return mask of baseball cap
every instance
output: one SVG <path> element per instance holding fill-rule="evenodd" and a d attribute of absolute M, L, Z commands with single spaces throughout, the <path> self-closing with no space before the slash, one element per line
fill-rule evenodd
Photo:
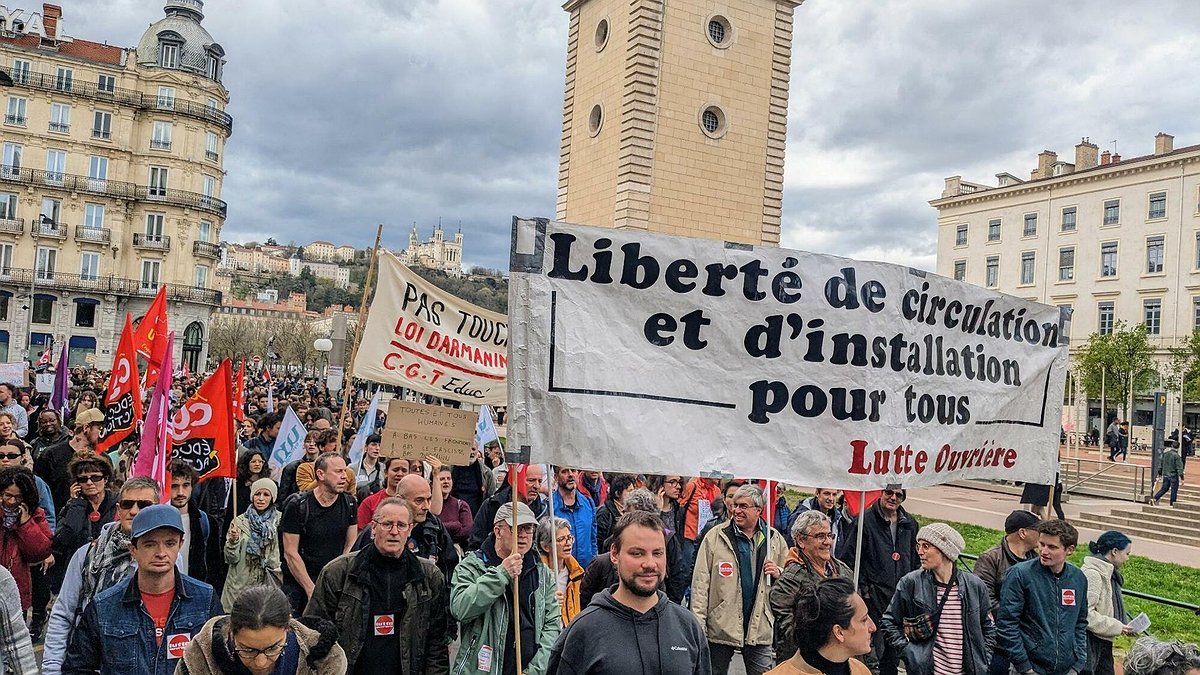
<path fill-rule="evenodd" d="M 140 510 L 134 518 L 131 529 L 131 540 L 135 540 L 153 530 L 165 527 L 173 529 L 183 535 L 184 531 L 180 511 L 170 504 L 155 504 Z"/>
<path fill-rule="evenodd" d="M 528 505 L 523 502 L 517 502 L 517 523 L 518 527 L 524 525 L 537 525 L 537 518 Z M 513 516 L 512 504 L 507 502 L 498 508 L 492 524 L 503 522 L 511 523 Z"/>
<path fill-rule="evenodd" d="M 1010 534 L 1014 533 L 1021 529 L 1029 529 L 1036 525 L 1040 522 L 1040 518 L 1035 514 L 1029 511 L 1023 510 L 1013 510 L 1005 520 L 1005 533 Z"/>
<path fill-rule="evenodd" d="M 105 420 L 105 416 L 103 412 L 96 408 L 91 408 L 78 414 L 75 419 L 76 426 L 84 426 L 92 424 L 102 424 Z"/>

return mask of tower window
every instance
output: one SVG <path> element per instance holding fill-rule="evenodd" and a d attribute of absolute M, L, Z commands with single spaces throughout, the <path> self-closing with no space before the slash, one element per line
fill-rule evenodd
<path fill-rule="evenodd" d="M 607 19 L 601 19 L 597 25 L 594 38 L 597 52 L 602 51 L 606 45 L 609 34 L 609 24 Z"/>
<path fill-rule="evenodd" d="M 708 106 L 702 110 L 700 117 L 700 125 L 703 132 L 711 138 L 719 138 L 724 135 L 726 128 L 726 118 L 724 113 L 718 106 Z"/>
<path fill-rule="evenodd" d="M 596 136 L 602 128 L 603 122 L 603 107 L 597 102 L 592 108 L 589 114 L 588 121 L 589 132 L 592 136 Z"/>
<path fill-rule="evenodd" d="M 707 24 L 707 36 L 710 42 L 715 46 L 719 48 L 724 48 L 729 46 L 732 36 L 732 28 L 728 20 L 725 17 L 717 15 L 710 18 Z"/>

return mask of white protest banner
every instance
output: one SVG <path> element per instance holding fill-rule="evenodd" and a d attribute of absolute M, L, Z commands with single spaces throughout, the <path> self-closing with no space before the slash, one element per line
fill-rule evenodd
<path fill-rule="evenodd" d="M 867 490 L 897 483 L 910 488 L 969 477 L 1048 483 L 1055 476 L 1070 313 L 910 268 L 797 251 L 514 218 L 510 286 L 513 359 L 509 389 L 509 445 L 531 461 L 628 471 L 719 476 L 763 476 L 803 485 Z"/>
<path fill-rule="evenodd" d="M 507 317 L 472 305 L 434 286 L 407 268 L 391 252 L 380 250 L 378 285 L 354 365 L 353 377 L 400 386 L 437 397 L 475 404 L 505 405 L 507 397 L 506 389 L 508 330 Z"/>
<path fill-rule="evenodd" d="M 27 386 L 27 365 L 24 361 L 14 363 L 0 363 L 0 382 L 12 384 L 19 387 L 23 387 Z"/>
<path fill-rule="evenodd" d="M 307 434 L 306 428 L 292 407 L 288 405 L 268 460 L 268 464 L 273 480 L 279 481 L 284 466 L 289 463 L 304 456 L 304 441 Z"/>

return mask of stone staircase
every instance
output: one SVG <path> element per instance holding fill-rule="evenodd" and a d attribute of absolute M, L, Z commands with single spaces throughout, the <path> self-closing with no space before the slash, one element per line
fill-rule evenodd
<path fill-rule="evenodd" d="M 1160 505 L 1131 505 L 1114 509 L 1107 514 L 1082 513 L 1071 522 L 1075 525 L 1103 531 L 1113 529 L 1119 530 L 1128 535 L 1175 544 L 1200 547 L 1200 499 L 1193 496 L 1185 500 L 1182 491 L 1174 507 L 1167 506 L 1165 497 Z"/>

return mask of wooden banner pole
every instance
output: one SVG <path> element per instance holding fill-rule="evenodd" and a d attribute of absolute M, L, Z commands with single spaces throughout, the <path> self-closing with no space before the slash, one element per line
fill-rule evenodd
<path fill-rule="evenodd" d="M 365 327 L 368 311 L 367 301 L 370 293 L 374 274 L 376 270 L 383 225 L 379 224 L 377 228 L 377 233 L 367 273 L 364 279 L 363 290 L 360 303 L 358 322 L 355 329 L 355 334 L 349 362 L 343 373 L 343 390 L 347 392 L 343 396 L 337 428 L 338 449 L 340 453 L 343 449 L 344 427 L 350 400 L 350 394 L 353 390 L 353 372 L 355 360 Z"/>

